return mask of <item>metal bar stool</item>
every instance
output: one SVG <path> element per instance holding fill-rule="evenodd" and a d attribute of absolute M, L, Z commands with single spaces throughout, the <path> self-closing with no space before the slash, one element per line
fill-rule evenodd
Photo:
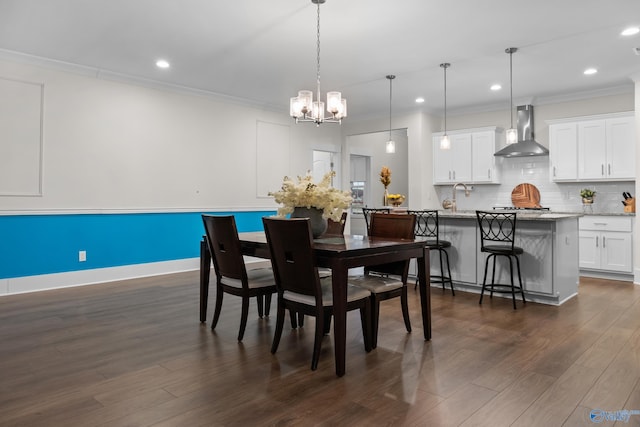
<path fill-rule="evenodd" d="M 519 256 L 524 253 L 522 248 L 515 246 L 516 222 L 516 213 L 496 213 L 492 212 L 476 211 L 477 219 L 480 231 L 481 241 L 481 252 L 489 253 L 485 263 L 485 269 L 482 288 L 479 304 L 482 304 L 483 297 L 486 287 L 490 286 L 490 297 L 492 298 L 494 292 L 509 292 L 512 294 L 513 308 L 516 309 L 516 299 L 515 295 L 516 291 L 520 292 L 522 297 L 523 303 L 526 303 L 522 282 L 521 275 Z M 496 258 L 499 256 L 504 256 L 509 260 L 510 272 L 510 284 L 495 284 Z M 491 283 L 487 285 L 486 281 L 489 264 L 489 260 L 493 258 L 493 266 Z M 513 271 L 513 260 L 515 257 L 517 268 L 519 286 L 514 286 Z"/>
<path fill-rule="evenodd" d="M 445 284 L 449 282 L 453 297 L 455 295 L 450 268 L 449 258 L 446 249 L 451 247 L 451 242 L 439 239 L 439 219 L 437 210 L 408 210 L 407 213 L 416 215 L 416 223 L 415 236 L 424 237 L 428 239 L 426 243 L 430 251 L 435 250 L 439 252 L 440 275 L 430 275 L 431 283 L 442 283 L 443 291 L 445 288 Z M 444 266 L 446 260 L 447 275 L 444 274 Z"/>
<path fill-rule="evenodd" d="M 386 207 L 382 208 L 372 208 L 364 207 L 363 206 L 362 211 L 365 221 L 365 223 L 367 234 L 369 234 L 370 224 L 370 218 L 372 213 L 383 213 L 387 214 L 390 213 L 391 209 Z"/>

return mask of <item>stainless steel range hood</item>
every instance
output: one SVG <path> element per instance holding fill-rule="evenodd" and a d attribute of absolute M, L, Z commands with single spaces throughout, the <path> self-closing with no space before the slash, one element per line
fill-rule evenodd
<path fill-rule="evenodd" d="M 494 154 L 493 156 L 510 157 L 544 156 L 549 154 L 548 149 L 534 140 L 533 135 L 533 105 L 523 105 L 517 107 L 517 125 L 518 139 L 517 143 L 507 145 L 503 148 Z"/>

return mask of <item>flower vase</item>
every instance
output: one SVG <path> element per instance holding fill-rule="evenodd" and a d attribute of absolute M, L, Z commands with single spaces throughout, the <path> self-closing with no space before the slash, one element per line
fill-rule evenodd
<path fill-rule="evenodd" d="M 309 218 L 313 237 L 317 238 L 325 232 L 327 228 L 327 219 L 322 218 L 323 210 L 315 208 L 295 207 L 291 215 L 292 218 Z"/>
<path fill-rule="evenodd" d="M 388 206 L 389 202 L 388 198 L 388 194 L 389 194 L 386 186 L 385 186 L 383 198 L 383 206 Z"/>

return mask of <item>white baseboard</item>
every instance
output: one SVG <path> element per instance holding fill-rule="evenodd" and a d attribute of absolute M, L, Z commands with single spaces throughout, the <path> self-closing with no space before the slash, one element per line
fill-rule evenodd
<path fill-rule="evenodd" d="M 4 279 L 0 279 L 0 296 L 79 286 L 89 285 L 122 280 L 166 274 L 198 270 L 200 263 L 199 258 L 186 259 L 162 262 L 130 265 L 117 267 L 87 270 Z M 270 261 L 258 258 L 246 257 L 245 262 L 248 269 L 266 267 L 270 267 Z"/>

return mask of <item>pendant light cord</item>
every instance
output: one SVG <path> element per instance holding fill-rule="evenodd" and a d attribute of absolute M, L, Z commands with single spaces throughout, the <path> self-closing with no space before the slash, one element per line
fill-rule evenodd
<path fill-rule="evenodd" d="M 444 134 L 446 137 L 447 133 L 447 68 L 449 68 L 451 64 L 449 63 L 442 63 L 441 62 L 440 67 L 444 69 Z"/>
<path fill-rule="evenodd" d="M 510 124 L 510 128 L 513 129 L 513 99 L 512 68 L 512 59 L 513 51 L 510 47 L 509 51 L 510 65 Z"/>
<path fill-rule="evenodd" d="M 390 83 L 389 88 L 390 86 L 389 95 L 389 141 L 392 141 L 392 82 L 395 77 L 395 76 L 390 75 L 386 77 L 388 78 Z"/>

